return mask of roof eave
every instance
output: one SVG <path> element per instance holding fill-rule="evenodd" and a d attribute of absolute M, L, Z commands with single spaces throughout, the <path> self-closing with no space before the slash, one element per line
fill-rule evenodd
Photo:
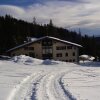
<path fill-rule="evenodd" d="M 28 42 L 26 43 L 13 48 L 6 51 L 7 53 L 17 49 L 23 47 L 27 45 L 41 40 L 45 38 L 49 38 L 52 39 L 65 43 L 73 45 L 77 47 L 82 47 L 80 48 L 84 47 L 80 45 L 75 43 L 64 40 L 61 40 L 61 39 L 49 36 L 45 36 L 43 37 L 42 37 L 34 41 Z"/>

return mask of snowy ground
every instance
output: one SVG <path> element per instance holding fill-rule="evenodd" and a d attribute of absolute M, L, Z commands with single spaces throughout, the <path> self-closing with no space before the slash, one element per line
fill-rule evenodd
<path fill-rule="evenodd" d="M 0 100 L 99 100 L 100 96 L 100 64 L 98 63 L 88 63 L 79 65 L 70 63 L 66 63 L 57 61 L 48 61 L 50 60 L 44 61 L 36 59 L 33 59 L 29 57 L 23 56 L 19 56 L 21 57 L 16 57 L 14 58 L 10 61 L 4 61 L 0 60 Z"/>

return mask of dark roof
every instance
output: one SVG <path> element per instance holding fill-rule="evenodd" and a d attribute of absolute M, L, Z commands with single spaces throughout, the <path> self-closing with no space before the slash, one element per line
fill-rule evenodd
<path fill-rule="evenodd" d="M 81 45 L 71 42 L 65 40 L 61 40 L 61 39 L 49 36 L 43 36 L 45 37 L 38 38 L 33 41 L 29 42 L 23 44 L 10 49 L 6 52 L 8 52 L 12 51 L 21 47 L 25 46 L 29 44 L 31 44 L 38 41 L 43 39 L 48 38 L 59 41 L 65 43 L 73 45 L 79 47 L 83 47 Z"/>

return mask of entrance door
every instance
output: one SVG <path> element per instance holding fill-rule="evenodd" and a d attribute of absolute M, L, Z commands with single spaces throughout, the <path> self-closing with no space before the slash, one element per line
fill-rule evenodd
<path fill-rule="evenodd" d="M 42 56 L 44 60 L 47 59 L 52 59 L 52 54 L 43 54 Z"/>

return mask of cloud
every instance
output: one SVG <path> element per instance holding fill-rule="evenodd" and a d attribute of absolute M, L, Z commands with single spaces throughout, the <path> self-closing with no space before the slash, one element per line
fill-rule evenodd
<path fill-rule="evenodd" d="M 34 3 L 26 7 L 21 7 L 9 5 L 0 5 L 0 14 L 2 15 L 9 14 L 19 19 L 23 19 L 27 21 L 32 22 L 34 16 L 35 18 L 36 16 L 37 21 L 42 24 L 47 23 L 48 23 L 51 18 L 56 26 L 59 26 L 71 29 L 77 29 L 82 28 L 80 29 L 88 30 L 87 32 L 94 34 L 94 31 L 93 32 L 91 31 L 89 32 L 89 30 L 93 30 L 94 28 L 95 32 L 98 31 L 98 27 L 100 27 L 100 10 L 99 12 L 100 6 L 100 1 L 97 2 L 92 0 L 93 1 L 87 0 L 88 3 L 84 2 L 83 4 L 82 0 L 71 0 L 69 1 L 71 2 L 65 2 L 68 1 L 70 0 L 54 0 L 55 1 L 49 0 L 48 0 L 42 4 L 40 3 Z M 78 3 L 72 3 L 76 1 L 76 2 L 80 2 L 80 4 Z M 97 33 L 98 35 L 98 32 Z"/>
<path fill-rule="evenodd" d="M 21 16 L 24 12 L 25 13 L 24 9 L 21 8 L 16 6 L 8 5 L 0 5 L 0 14 L 3 15 L 9 14 L 15 17 Z"/>
<path fill-rule="evenodd" d="M 86 0 L 35 0 L 35 2 L 42 2 L 40 3 L 45 2 L 49 2 L 54 1 L 52 2 L 57 1 L 63 1 L 67 2 L 80 3 L 86 3 L 88 1 Z"/>

